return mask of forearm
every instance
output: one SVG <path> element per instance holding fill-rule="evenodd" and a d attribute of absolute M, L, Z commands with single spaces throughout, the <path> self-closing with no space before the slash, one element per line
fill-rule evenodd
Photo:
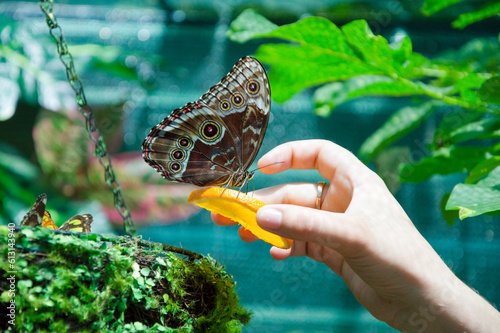
<path fill-rule="evenodd" d="M 397 328 L 404 332 L 484 332 L 498 332 L 500 325 L 500 313 L 482 297 L 466 285 L 454 275 L 450 275 L 448 278 L 431 287 L 424 301 L 410 311 L 405 313 L 406 319 L 400 318 L 400 322 Z"/>

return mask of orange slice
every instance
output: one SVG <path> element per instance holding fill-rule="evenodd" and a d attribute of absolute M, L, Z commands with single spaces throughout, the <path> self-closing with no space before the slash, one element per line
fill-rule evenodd
<path fill-rule="evenodd" d="M 259 238 L 270 244 L 280 248 L 286 249 L 290 248 L 293 242 L 292 240 L 284 238 L 260 228 L 256 221 L 256 214 L 259 208 L 264 207 L 265 203 L 257 199 L 244 194 L 235 190 L 227 189 L 220 187 L 211 187 L 207 188 L 202 188 L 192 191 L 188 199 L 188 203 L 191 203 L 215 213 L 220 214 L 240 224 Z"/>

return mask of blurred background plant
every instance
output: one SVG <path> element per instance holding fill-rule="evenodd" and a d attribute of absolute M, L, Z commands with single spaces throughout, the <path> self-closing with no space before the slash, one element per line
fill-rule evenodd
<path fill-rule="evenodd" d="M 93 155 L 94 147 L 89 139 L 72 90 L 68 83 L 56 53 L 55 47 L 46 27 L 47 36 L 35 37 L 29 25 L 11 20 L 3 25 L 1 35 L 0 62 L 0 119 L 5 126 L 2 130 L 2 156 L 0 164 L 0 218 L 3 222 L 18 221 L 33 203 L 38 193 L 49 192 L 49 210 L 59 224 L 65 221 L 64 217 L 89 208 L 102 218 L 120 226 L 122 221 L 113 204 L 113 199 L 103 180 L 103 170 Z M 96 80 L 107 78 L 116 82 L 127 83 L 127 87 L 119 87 L 112 103 L 98 103 L 94 111 L 109 152 L 115 155 L 113 159 L 118 179 L 122 179 L 123 187 L 137 223 L 142 223 L 157 220 L 163 223 L 177 221 L 192 214 L 196 209 L 187 206 L 185 202 L 190 188 L 172 185 L 169 190 L 160 190 L 163 181 L 150 177 L 151 171 L 144 163 L 139 153 L 119 153 L 123 142 L 122 115 L 126 107 L 127 97 L 135 89 L 148 89 L 147 76 L 137 70 L 141 58 L 153 64 L 162 61 L 160 57 L 139 52 L 126 52 L 122 47 L 87 43 L 68 47 L 75 60 L 77 73 L 91 73 Z M 27 110 L 30 114 L 22 114 Z"/>
<path fill-rule="evenodd" d="M 259 156 L 281 143 L 294 140 L 319 138 L 333 141 L 357 153 L 362 160 L 380 173 L 417 227 L 457 275 L 496 305 L 500 304 L 500 262 L 496 255 L 500 249 L 500 225 L 495 214 L 498 210 L 499 122 L 498 115 L 499 23 L 497 15 L 500 1 L 427 1 L 400 0 L 318 1 L 296 0 L 271 1 L 147 0 L 131 3 L 127 1 L 63 0 L 54 2 L 57 15 L 105 141 L 140 236 L 146 239 L 181 246 L 218 259 L 235 278 L 242 304 L 256 313 L 246 332 L 366 332 L 393 332 L 391 328 L 376 321 L 360 307 L 339 279 L 322 265 L 300 257 L 277 263 L 269 258 L 267 243 L 242 244 L 235 229 L 214 226 L 206 212 L 198 212 L 184 203 L 192 187 L 166 182 L 141 160 L 140 146 L 148 131 L 176 108 L 197 98 L 226 74 L 239 57 L 254 54 L 268 67 L 273 97 L 272 116 Z M 89 140 L 43 16 L 36 1 L 0 1 L 0 223 L 18 222 L 41 192 L 48 193 L 48 208 L 59 225 L 75 213 L 93 213 L 95 232 L 119 232 L 123 229 Z M 271 176 L 258 173 L 254 179 L 256 188 L 296 181 L 317 182 L 322 177 L 315 171 L 293 170 Z M 458 215 L 471 218 L 458 223 Z"/>

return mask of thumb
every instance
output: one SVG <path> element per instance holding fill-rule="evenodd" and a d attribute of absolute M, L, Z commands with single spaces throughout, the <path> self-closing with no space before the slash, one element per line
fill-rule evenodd
<path fill-rule="evenodd" d="M 278 204 L 280 205 L 266 205 L 258 210 L 256 218 L 260 227 L 268 231 L 283 237 L 301 241 L 313 242 L 336 250 L 342 253 L 343 244 L 351 244 L 357 239 L 356 234 L 353 229 L 353 224 L 350 217 L 343 213 L 336 213 L 293 205 Z"/>

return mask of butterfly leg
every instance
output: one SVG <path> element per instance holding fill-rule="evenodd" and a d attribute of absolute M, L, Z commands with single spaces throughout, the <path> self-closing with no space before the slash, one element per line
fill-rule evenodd
<path fill-rule="evenodd" d="M 221 192 L 220 196 L 221 198 L 224 193 L 226 189 L 228 189 L 233 180 L 234 176 L 234 174 L 232 174 L 229 179 L 227 183 L 223 186 L 224 188 L 225 189 Z"/>

